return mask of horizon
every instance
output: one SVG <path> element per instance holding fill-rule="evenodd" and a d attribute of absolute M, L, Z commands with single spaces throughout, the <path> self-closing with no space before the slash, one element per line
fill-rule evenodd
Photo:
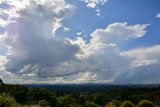
<path fill-rule="evenodd" d="M 0 78 L 7 84 L 83 84 L 115 84 L 119 85 L 128 84 L 138 84 L 136 85 L 145 84 L 160 84 L 160 15 L 160 0 L 140 0 L 123 0 L 119 1 L 115 0 L 1 0 L 0 3 Z"/>

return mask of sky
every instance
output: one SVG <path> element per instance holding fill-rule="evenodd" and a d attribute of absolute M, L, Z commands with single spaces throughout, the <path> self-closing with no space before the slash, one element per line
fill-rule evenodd
<path fill-rule="evenodd" d="M 157 84 L 160 80 L 160 0 L 0 0 L 0 77 L 5 83 L 14 84 L 27 84 L 34 83 L 59 84 L 72 83 L 76 84 L 83 83 L 121 84 Z"/>

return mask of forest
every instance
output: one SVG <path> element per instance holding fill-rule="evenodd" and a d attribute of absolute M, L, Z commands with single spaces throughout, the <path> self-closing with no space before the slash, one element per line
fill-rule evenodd
<path fill-rule="evenodd" d="M 61 84 L 53 85 L 17 85 L 1 84 L 0 87 L 0 107 L 160 107 L 160 85 L 114 85 L 94 84 L 77 84 L 59 85 Z"/>

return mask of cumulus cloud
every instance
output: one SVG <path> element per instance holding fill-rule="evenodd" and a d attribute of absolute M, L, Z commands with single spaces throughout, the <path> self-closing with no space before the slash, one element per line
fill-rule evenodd
<path fill-rule="evenodd" d="M 122 55 L 126 57 L 130 58 L 129 69 L 118 76 L 115 80 L 116 83 L 121 83 L 142 84 L 148 84 L 159 83 L 160 76 L 159 68 L 160 70 L 160 58 L 159 53 L 160 55 L 159 48 L 160 50 L 160 45 L 154 45 L 156 46 L 152 46 L 143 48 L 137 48 L 123 52 L 121 52 L 121 56 Z"/>
<path fill-rule="evenodd" d="M 120 48 L 119 47 L 121 43 L 121 42 L 128 41 L 130 40 L 139 38 L 145 35 L 146 31 L 147 30 L 145 30 L 148 25 L 149 24 L 139 25 L 129 25 L 125 22 L 126 23 L 120 23 L 116 22 L 118 23 L 113 23 L 104 29 L 96 29 L 92 34 L 91 32 L 91 37 L 92 37 L 89 43 L 86 43 L 82 38 L 78 37 L 77 40 L 72 41 L 72 43 L 77 44 L 78 44 L 80 48 L 83 51 L 78 54 L 77 53 L 77 57 L 82 58 L 80 59 L 86 62 L 87 62 L 88 66 L 91 66 L 86 70 L 94 72 L 96 75 L 97 73 L 97 79 L 104 81 L 108 81 L 113 82 L 116 77 L 120 74 L 130 69 L 129 63 L 133 62 L 131 61 L 133 60 L 129 57 L 124 56 L 121 52 Z"/>
<path fill-rule="evenodd" d="M 118 83 L 156 83 L 159 79 L 159 65 L 160 60 L 159 53 L 160 47 L 159 45 L 143 48 L 137 48 L 130 50 L 126 51 L 122 51 L 119 47 L 127 41 L 129 41 L 143 37 L 147 33 L 146 29 L 149 24 L 140 24 L 130 25 L 126 22 L 118 22 L 112 23 L 105 28 L 98 28 L 93 31 L 90 35 L 90 39 L 87 43 L 82 37 L 77 37 L 77 39 L 61 38 L 56 35 L 56 31 L 61 27 L 65 32 L 69 30 L 67 27 L 64 27 L 62 21 L 67 17 L 73 14 L 74 6 L 68 4 L 63 0 L 17 0 L 5 0 L 2 2 L 8 5 L 6 8 L 1 8 L 0 15 L 1 22 L 0 26 L 5 28 L 5 32 L 1 35 L 0 39 L 0 43 L 1 49 L 5 52 L 0 55 L 0 76 L 6 81 L 11 82 L 13 78 L 16 83 L 21 83 L 18 81 L 23 81 L 25 83 L 38 83 L 38 81 L 41 83 L 85 83 L 89 82 Z M 85 0 L 86 3 L 90 4 L 91 8 L 96 8 L 97 5 L 103 4 L 108 1 L 103 1 L 99 0 L 97 1 L 93 1 Z M 77 35 L 84 35 L 80 31 Z M 147 77 L 149 81 L 145 81 Z"/>
<path fill-rule="evenodd" d="M 145 35 L 146 31 L 145 29 L 149 24 L 140 25 L 140 24 L 128 26 L 127 23 L 128 22 L 120 23 L 117 22 L 115 23 L 110 24 L 107 28 L 103 29 L 97 29 L 91 34 L 92 38 L 91 42 L 96 42 L 94 43 L 101 41 L 102 43 L 109 44 L 109 43 L 114 44 L 119 44 L 126 41 L 134 39 L 139 38 Z"/>
<path fill-rule="evenodd" d="M 97 16 L 100 16 L 101 11 L 99 5 L 103 5 L 107 2 L 109 1 L 107 0 L 81 0 L 86 3 L 88 8 L 90 8 L 95 9 Z"/>
<path fill-rule="evenodd" d="M 153 46 L 145 48 L 138 48 L 134 49 L 124 52 L 120 53 L 127 56 L 133 59 L 133 60 L 130 66 L 133 67 L 146 66 L 154 64 L 159 64 L 160 60 L 160 55 L 159 57 L 160 53 L 160 50 L 159 52 L 160 48 L 160 45 L 157 45 Z"/>
<path fill-rule="evenodd" d="M 16 1 L 12 0 L 14 1 L 7 1 L 5 2 L 13 8 L 8 8 L 8 13 L 12 11 L 14 13 L 16 13 L 16 15 L 12 14 L 8 14 L 9 19 L 6 19 L 7 23 L 6 26 L 6 30 L 4 35 L 1 39 L 1 45 L 6 50 L 6 57 L 7 61 L 5 65 L 4 64 L 6 71 L 10 71 L 12 73 L 23 76 L 36 76 L 40 77 L 57 76 L 63 75 L 66 73 L 61 74 L 61 72 L 57 72 L 55 73 L 54 71 L 59 64 L 66 61 L 71 60 L 75 58 L 75 54 L 79 51 L 79 47 L 75 45 L 72 44 L 69 40 L 56 37 L 55 36 L 55 32 L 62 26 L 61 21 L 66 15 L 71 14 L 68 12 L 72 12 L 72 7 L 74 7 L 70 5 L 65 3 L 65 1 L 61 0 L 57 1 L 57 0 L 50 1 L 50 0 L 46 1 L 40 0 L 42 1 L 33 1 L 27 0 L 24 4 L 22 9 L 17 3 L 18 2 L 22 4 L 23 4 L 24 1 Z"/>

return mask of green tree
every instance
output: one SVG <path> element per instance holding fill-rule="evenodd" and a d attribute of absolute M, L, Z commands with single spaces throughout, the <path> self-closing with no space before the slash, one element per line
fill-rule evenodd
<path fill-rule="evenodd" d="M 67 95 L 63 96 L 57 97 L 58 106 L 61 107 L 70 107 L 70 105 L 75 105 L 73 104 L 77 103 L 76 99 L 72 98 L 70 95 Z"/>
<path fill-rule="evenodd" d="M 38 103 L 39 106 L 42 107 L 50 107 L 49 103 L 45 100 L 40 100 Z"/>
<path fill-rule="evenodd" d="M 103 107 L 99 105 L 94 103 L 95 102 L 86 102 L 84 107 Z"/>
<path fill-rule="evenodd" d="M 54 93 L 49 91 L 49 90 L 42 88 L 33 88 L 35 89 L 31 89 L 28 94 L 28 101 L 31 103 L 29 104 L 34 103 L 32 104 L 39 102 L 41 100 L 46 100 L 51 106 L 55 106 L 57 103 L 56 101 L 56 97 Z"/>
<path fill-rule="evenodd" d="M 104 106 L 106 107 L 116 107 L 116 106 L 113 102 L 109 102 L 109 103 Z"/>
<path fill-rule="evenodd" d="M 102 94 L 99 94 L 95 96 L 93 101 L 95 101 L 93 102 L 99 105 L 103 105 L 102 106 L 105 104 L 104 96 L 103 98 Z"/>
<path fill-rule="evenodd" d="M 81 105 L 85 104 L 85 100 L 84 95 L 81 94 L 79 97 L 78 102 L 79 100 L 79 104 L 83 104 Z"/>
<path fill-rule="evenodd" d="M 130 101 L 124 101 L 121 105 L 120 107 L 134 107 L 134 104 Z"/>
<path fill-rule="evenodd" d="M 0 94 L 0 107 L 12 107 L 16 106 L 16 102 L 12 96 L 11 98 L 8 94 L 2 93 L 4 94 Z"/>
<path fill-rule="evenodd" d="M 137 106 L 138 107 L 155 107 L 155 105 L 151 102 L 147 100 L 141 100 Z"/>
<path fill-rule="evenodd" d="M 112 100 L 113 104 L 117 107 L 119 107 L 120 106 L 122 102 L 118 100 Z"/>

